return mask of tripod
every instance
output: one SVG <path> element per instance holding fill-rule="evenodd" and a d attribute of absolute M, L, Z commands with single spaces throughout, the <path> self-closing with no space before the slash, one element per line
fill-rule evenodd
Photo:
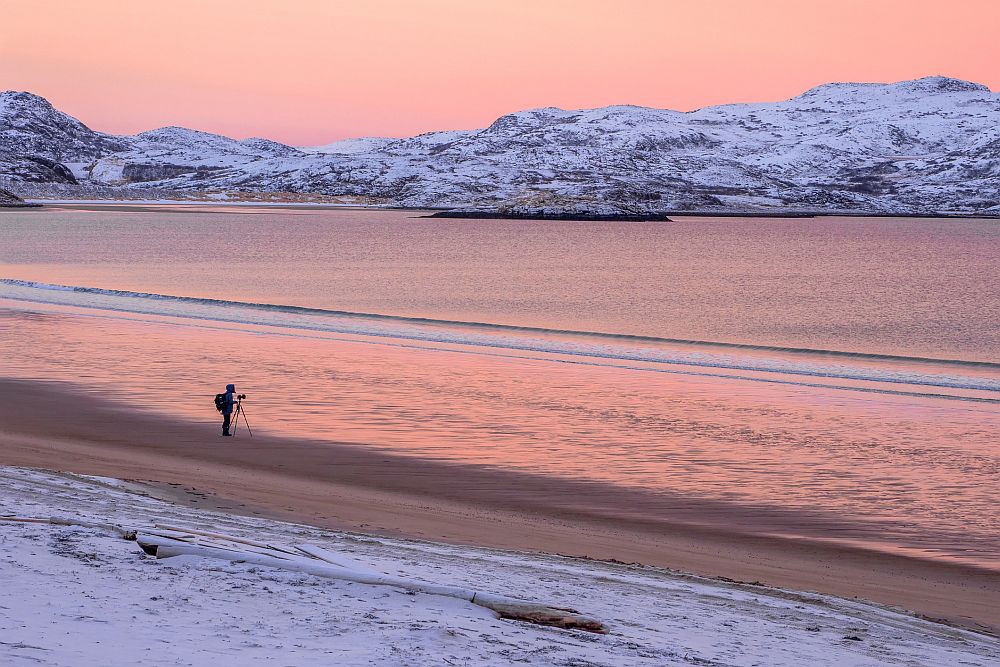
<path fill-rule="evenodd" d="M 235 436 L 241 414 L 251 437 L 253 437 L 252 431 L 245 415 L 245 409 L 242 408 L 242 399 L 238 399 L 234 415 L 235 414 L 232 425 L 232 435 Z"/>

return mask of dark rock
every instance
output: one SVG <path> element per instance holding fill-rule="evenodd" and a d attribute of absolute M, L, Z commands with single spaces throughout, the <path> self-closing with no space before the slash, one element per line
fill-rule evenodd
<path fill-rule="evenodd" d="M 211 172 L 220 170 L 218 168 L 212 167 L 168 164 L 128 164 L 123 167 L 122 176 L 123 181 L 131 183 L 157 181 L 171 178 L 182 175 L 191 174 L 197 177 L 203 177 Z"/>
<path fill-rule="evenodd" d="M 0 208 L 27 208 L 40 207 L 40 204 L 33 204 L 25 202 L 24 200 L 10 192 L 8 190 L 0 189 Z"/>
<path fill-rule="evenodd" d="M 543 220 L 564 221 L 609 221 L 646 222 L 650 221 L 669 222 L 671 218 L 659 213 L 593 213 L 574 211 L 521 210 L 517 211 L 487 210 L 458 210 L 439 211 L 424 217 L 439 218 L 493 219 Z"/>
<path fill-rule="evenodd" d="M 48 158 L 35 155 L 26 155 L 5 153 L 0 149 L 0 173 L 5 180 L 35 183 L 47 183 L 76 184 L 77 180 L 69 169 L 64 165 Z"/>

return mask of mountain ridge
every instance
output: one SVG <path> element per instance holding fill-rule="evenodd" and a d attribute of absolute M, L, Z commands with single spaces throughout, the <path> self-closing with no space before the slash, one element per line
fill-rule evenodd
<path fill-rule="evenodd" d="M 0 92 L 0 177 L 9 185 L 18 182 L 111 186 L 135 192 L 146 189 L 233 194 L 280 192 L 359 198 L 402 206 L 572 210 L 597 212 L 665 210 L 767 210 L 868 211 L 875 213 L 1000 213 L 1000 95 L 977 83 L 938 76 L 886 84 L 828 82 L 782 102 L 716 105 L 686 112 L 629 105 L 573 110 L 545 107 L 504 114 L 484 129 L 431 132 L 404 138 L 364 137 L 316 147 L 296 147 L 261 138 L 237 139 L 180 127 L 164 127 L 124 137 L 97 132 L 32 93 Z"/>

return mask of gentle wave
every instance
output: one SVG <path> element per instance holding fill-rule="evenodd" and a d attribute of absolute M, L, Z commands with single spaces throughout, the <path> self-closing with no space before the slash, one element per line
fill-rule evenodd
<path fill-rule="evenodd" d="M 446 326 L 558 335 L 603 338 L 641 342 L 699 346 L 772 352 L 920 363 L 946 364 L 1000 369 L 1000 362 L 991 362 L 931 357 L 896 355 L 850 351 L 741 343 L 660 337 L 631 334 L 540 327 L 383 314 L 288 305 L 238 301 L 199 297 L 180 296 L 81 286 L 70 286 L 15 279 L 0 279 L 2 284 L 45 290 L 96 294 L 229 307 L 241 307 L 294 314 L 320 315 Z"/>
<path fill-rule="evenodd" d="M 1000 392 L 1000 379 L 952 374 L 964 368 L 1000 369 L 998 363 L 769 346 L 569 330 L 357 312 L 288 305 L 246 302 L 47 283 L 0 277 L 0 285 L 41 292 L 37 294 L 0 293 L 7 298 L 118 311 L 283 327 L 347 334 L 395 338 L 617 360 L 850 380 Z M 921 370 L 872 367 L 863 361 L 925 365 Z M 43 292 L 96 297 L 98 300 L 43 298 Z M 928 372 L 931 364 L 950 369 L 948 373 Z M 763 354 L 754 356 L 737 356 L 739 349 Z M 561 340 L 535 338 L 531 335 L 565 337 Z M 156 308 L 156 304 L 169 304 L 177 308 Z M 841 360 L 833 364 L 822 357 L 831 357 Z"/>

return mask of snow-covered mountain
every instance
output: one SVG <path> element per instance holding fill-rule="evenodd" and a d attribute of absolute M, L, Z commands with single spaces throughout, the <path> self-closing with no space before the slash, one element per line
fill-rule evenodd
<path fill-rule="evenodd" d="M 685 112 L 626 106 L 571 111 L 548 107 L 505 115 L 482 130 L 434 132 L 404 139 L 363 138 L 312 148 L 296 148 L 261 139 L 237 140 L 181 128 L 166 128 L 123 137 L 95 132 L 30 93 L 0 93 L 0 176 L 12 180 L 91 183 L 126 187 L 218 192 L 287 192 L 369 197 L 399 205 L 500 207 L 512 205 L 627 209 L 846 210 L 919 213 L 938 212 L 1000 213 L 1000 95 L 981 85 L 941 76 L 890 84 L 825 84 L 784 102 L 724 105 Z"/>
<path fill-rule="evenodd" d="M 339 154 L 362 154 L 377 151 L 383 147 L 395 141 L 394 139 L 379 137 L 361 137 L 341 140 L 326 145 L 310 147 L 301 147 L 302 151 L 310 153 Z"/>

